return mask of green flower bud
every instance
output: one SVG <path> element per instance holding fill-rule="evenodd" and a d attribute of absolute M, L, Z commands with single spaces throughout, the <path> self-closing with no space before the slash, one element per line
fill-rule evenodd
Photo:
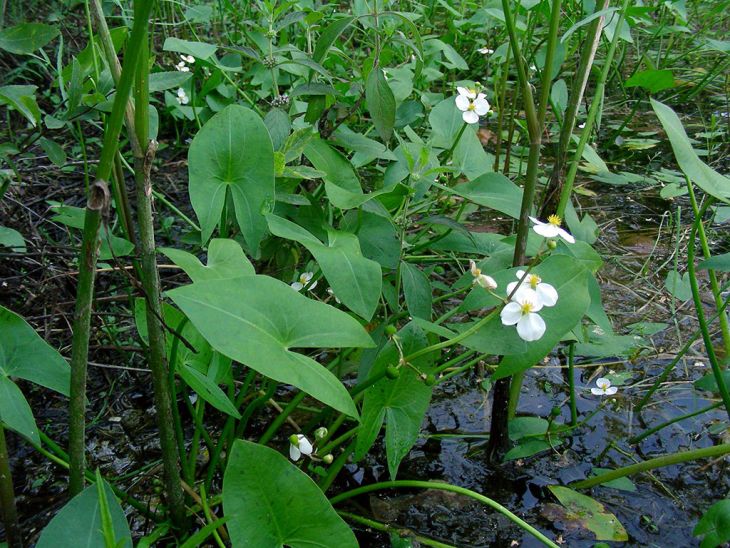
<path fill-rule="evenodd" d="M 331 464 L 333 462 L 334 458 L 332 454 L 328 454 L 323 457 L 323 462 L 327 464 Z"/>
<path fill-rule="evenodd" d="M 328 432 L 327 428 L 323 427 L 319 427 L 314 431 L 314 435 L 316 439 L 322 439 L 326 437 L 328 433 Z"/>
<path fill-rule="evenodd" d="M 395 335 L 397 332 L 397 327 L 391 324 L 390 324 L 386 326 L 384 331 L 386 335 L 391 336 Z"/>
<path fill-rule="evenodd" d="M 427 374 L 424 380 L 424 381 L 427 386 L 433 386 L 435 385 L 437 380 L 435 376 L 436 375 L 429 373 L 431 374 Z"/>
<path fill-rule="evenodd" d="M 547 247 L 552 250 L 556 249 L 557 245 L 557 242 L 554 240 L 548 240 L 547 243 Z"/>
<path fill-rule="evenodd" d="M 296 434 L 292 434 L 289 438 L 290 443 L 296 447 L 298 447 L 299 443 L 299 440 L 297 435 Z"/>
<path fill-rule="evenodd" d="M 400 369 L 397 367 L 393 365 L 389 365 L 386 369 L 386 374 L 387 378 L 391 379 L 395 379 L 399 378 L 400 374 Z"/>

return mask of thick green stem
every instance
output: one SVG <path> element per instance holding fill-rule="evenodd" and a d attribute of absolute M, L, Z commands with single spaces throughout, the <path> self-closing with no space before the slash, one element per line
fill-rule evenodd
<path fill-rule="evenodd" d="M 109 204 L 109 191 L 104 181 L 97 181 L 92 185 L 85 213 L 84 230 L 80 256 L 73 329 L 71 364 L 71 379 L 69 409 L 69 440 L 70 472 L 69 489 L 72 496 L 82 492 L 84 485 L 85 459 L 85 424 L 87 364 L 90 333 L 90 322 L 94 291 L 93 291 L 99 245 L 99 230 L 104 216 Z"/>
<path fill-rule="evenodd" d="M 9 456 L 3 425 L 0 422 L 0 513 L 5 529 L 6 540 L 8 544 L 8 548 L 22 548 L 23 544 L 21 531 L 18 520 L 12 476 L 10 467 Z"/>
<path fill-rule="evenodd" d="M 725 354 L 730 356 L 730 327 L 728 324 L 728 315 L 724 312 L 719 314 L 719 323 L 724 345 Z M 708 269 L 708 275 L 710 283 L 710 287 L 716 307 L 719 310 L 722 305 L 722 297 L 716 273 L 713 269 Z M 699 223 L 698 228 L 698 234 L 704 258 L 709 259 L 711 254 L 703 223 Z M 686 177 L 689 196 L 695 218 L 700 217 L 701 213 L 696 198 L 692 182 Z"/>
<path fill-rule="evenodd" d="M 646 471 L 699 459 L 717 457 L 730 453 L 730 444 L 722 444 L 705 448 L 675 453 L 654 458 L 638 463 L 616 469 L 606 473 L 570 484 L 570 487 L 574 489 L 585 489 L 623 477 Z"/>
<path fill-rule="evenodd" d="M 593 126 L 601 106 L 606 82 L 611 68 L 625 14 L 630 0 L 623 0 L 622 6 L 615 31 L 606 56 L 589 110 L 586 122 L 572 160 L 568 174 L 562 188 L 556 214 L 562 218 L 571 196 L 578 167 L 583 151 L 592 132 Z"/>
<path fill-rule="evenodd" d="M 603 27 L 604 17 L 600 16 L 591 23 L 588 29 L 577 72 L 571 89 L 569 102 L 562 121 L 558 147 L 550 180 L 541 206 L 540 217 L 545 218 L 557 210 L 557 202 L 562 186 L 562 172 L 573 132 L 575 123 L 598 47 Z M 605 10 L 609 4 L 609 0 L 603 0 L 596 3 L 595 13 Z"/>
<path fill-rule="evenodd" d="M 135 158 L 135 175 L 137 210 L 137 221 L 140 236 L 139 241 L 143 278 L 142 283 L 145 296 L 149 346 L 149 365 L 152 372 L 154 399 L 162 452 L 166 496 L 173 524 L 182 529 L 186 521 L 183 490 L 181 485 L 179 457 L 174 427 L 166 350 L 165 333 L 162 323 L 161 290 L 157 265 L 153 215 L 152 210 L 151 168 L 156 149 L 156 142 L 148 140 L 148 108 L 149 104 L 147 35 L 145 28 L 140 49 L 135 91 L 135 124 L 134 131 L 141 146 L 143 154 Z"/>
<path fill-rule="evenodd" d="M 702 301 L 696 276 L 695 267 L 695 240 L 699 225 L 702 223 L 702 216 L 706 208 L 711 203 L 709 200 L 703 209 L 699 213 L 696 218 L 689 236 L 688 253 L 688 275 L 698 321 L 702 335 L 705 347 L 715 380 L 729 418 L 730 418 L 730 394 L 724 380 L 722 368 L 718 362 L 713 345 L 706 320 Z"/>
<path fill-rule="evenodd" d="M 410 488 L 433 489 L 452 492 L 472 498 L 488 506 L 501 513 L 518 526 L 532 535 L 546 545 L 554 548 L 558 548 L 556 544 L 536 529 L 513 513 L 508 509 L 492 499 L 468 489 L 447 483 L 426 481 L 408 480 L 395 480 L 366 485 L 337 495 L 329 500 L 333 505 L 356 496 L 383 489 L 402 488 Z"/>

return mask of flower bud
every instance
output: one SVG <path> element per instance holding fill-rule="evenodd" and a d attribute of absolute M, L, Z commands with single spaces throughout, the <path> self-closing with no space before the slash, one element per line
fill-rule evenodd
<path fill-rule="evenodd" d="M 397 367 L 393 365 L 389 365 L 386 369 L 386 377 L 392 380 L 399 378 L 400 374 L 400 369 Z"/>
<path fill-rule="evenodd" d="M 328 435 L 328 431 L 326 427 L 319 427 L 314 431 L 314 435 L 316 439 L 320 440 L 324 438 Z"/>
<path fill-rule="evenodd" d="M 297 435 L 296 434 L 292 434 L 289 438 L 290 444 L 298 448 L 299 443 L 299 439 Z"/>
<path fill-rule="evenodd" d="M 394 336 L 397 332 L 397 327 L 391 324 L 390 324 L 385 327 L 385 334 L 389 336 Z"/>
<path fill-rule="evenodd" d="M 557 245 L 557 242 L 554 240 L 548 240 L 547 243 L 547 247 L 552 250 L 556 249 Z"/>
<path fill-rule="evenodd" d="M 334 458 L 332 454 L 327 454 L 322 458 L 323 462 L 327 464 L 331 464 L 333 462 Z"/>

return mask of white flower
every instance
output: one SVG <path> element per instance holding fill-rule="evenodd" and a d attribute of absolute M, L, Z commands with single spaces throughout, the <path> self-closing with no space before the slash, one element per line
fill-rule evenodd
<path fill-rule="evenodd" d="M 465 123 L 472 124 L 478 123 L 479 117 L 487 114 L 490 110 L 490 106 L 483 93 L 478 93 L 474 90 L 460 87 L 456 89 L 460 92 L 455 101 L 458 109 L 462 111 L 462 116 Z"/>
<path fill-rule="evenodd" d="M 490 290 L 496 289 L 498 285 L 495 280 L 491 277 L 482 273 L 480 269 L 476 265 L 475 261 L 470 260 L 470 269 L 471 273 L 474 278 L 473 283 L 478 285 L 485 289 Z"/>
<path fill-rule="evenodd" d="M 289 451 L 290 457 L 293 461 L 297 461 L 302 455 L 310 456 L 313 451 L 313 446 L 305 436 L 301 434 L 298 434 L 290 438 L 290 446 Z"/>
<path fill-rule="evenodd" d="M 330 287 L 326 290 L 329 295 L 334 297 L 335 301 L 339 304 L 341 304 L 341 300 L 336 296 L 332 288 Z"/>
<path fill-rule="evenodd" d="M 296 281 L 289 285 L 297 291 L 301 291 L 311 280 L 315 274 L 312 272 L 302 272 L 297 281 Z M 317 280 L 308 287 L 310 291 L 314 289 L 317 285 Z"/>
<path fill-rule="evenodd" d="M 591 390 L 592 394 L 597 395 L 613 395 L 617 393 L 618 389 L 617 387 L 611 385 L 610 379 L 604 378 L 599 378 L 596 382 L 597 387 L 592 387 Z"/>
<path fill-rule="evenodd" d="M 195 57 L 194 57 L 191 55 L 180 55 L 180 57 L 184 63 L 192 64 L 195 63 Z"/>
<path fill-rule="evenodd" d="M 536 313 L 543 307 L 543 305 L 536 292 L 528 288 L 522 290 L 518 290 L 511 300 L 502 310 L 500 314 L 503 325 L 516 325 L 518 335 L 524 340 L 529 342 L 538 340 L 542 337 L 546 329 L 545 321 Z"/>
<path fill-rule="evenodd" d="M 494 53 L 494 50 L 485 47 L 478 49 L 478 52 L 484 55 L 490 55 Z"/>
<path fill-rule="evenodd" d="M 182 61 L 176 65 L 175 66 L 176 69 L 181 72 L 190 72 L 190 68 L 188 67 L 184 61 Z"/>
<path fill-rule="evenodd" d="M 529 218 L 535 225 L 533 228 L 536 233 L 546 238 L 552 238 L 559 236 L 568 243 L 575 243 L 575 238 L 565 230 L 560 227 L 561 223 L 561 218 L 556 215 L 549 215 L 547 224 L 533 217 Z"/>
<path fill-rule="evenodd" d="M 184 105 L 188 104 L 189 102 L 189 98 L 183 88 L 179 88 L 177 91 L 177 100 L 179 104 Z"/>
<path fill-rule="evenodd" d="M 552 285 L 542 282 L 542 279 L 536 274 L 529 272 L 520 286 L 519 292 L 525 289 L 529 289 L 535 292 L 538 298 L 543 306 L 551 307 L 555 305 L 558 299 L 558 294 L 556 290 Z M 512 282 L 507 285 L 507 293 L 509 296 L 520 283 L 521 282 Z M 520 269 L 516 274 L 517 279 L 521 281 L 527 272 Z"/>

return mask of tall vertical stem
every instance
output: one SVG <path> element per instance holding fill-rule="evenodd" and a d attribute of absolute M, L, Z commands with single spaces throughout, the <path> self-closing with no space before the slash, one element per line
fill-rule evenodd
<path fill-rule="evenodd" d="M 12 477 L 6 440 L 2 423 L 0 423 L 0 516 L 4 522 L 6 540 L 9 548 L 22 548 L 23 545 L 21 531 L 19 526 Z"/>
<path fill-rule="evenodd" d="M 157 143 L 148 139 L 149 97 L 148 37 L 145 32 L 136 73 L 134 130 L 142 150 L 135 158 L 135 175 L 137 210 L 137 222 L 139 230 L 139 246 L 143 276 L 142 283 L 145 295 L 149 348 L 149 364 L 152 374 L 155 406 L 162 451 L 164 478 L 167 501 L 173 522 L 178 527 L 182 527 L 186 520 L 183 491 L 181 484 L 179 458 L 174 427 L 166 350 L 165 333 L 161 322 L 162 314 L 160 283 L 157 266 L 152 204 L 151 169 Z"/>
<path fill-rule="evenodd" d="M 87 360 L 90 334 L 90 320 L 93 301 L 95 276 L 99 245 L 99 230 L 104 216 L 109 204 L 109 193 L 106 183 L 102 181 L 96 181 L 91 187 L 86 209 L 82 246 L 78 268 L 79 269 L 73 327 L 69 413 L 69 456 L 70 474 L 69 489 L 72 496 L 82 492 L 84 485 L 85 459 L 85 423 Z"/>
<path fill-rule="evenodd" d="M 85 393 L 85 382 L 90 332 L 90 320 L 93 298 L 99 227 L 104 204 L 108 202 L 108 191 L 105 181 L 109 180 L 117 150 L 123 120 L 134 78 L 135 70 L 153 1 L 140 1 L 135 4 L 135 19 L 127 47 L 124 65 L 121 72 L 111 113 L 106 121 L 102 150 L 96 173 L 96 181 L 90 190 L 79 264 L 79 275 L 75 307 L 71 362 L 72 376 L 69 435 L 71 470 L 70 490 L 72 495 L 78 493 L 83 487 L 85 433 L 84 429 Z"/>

